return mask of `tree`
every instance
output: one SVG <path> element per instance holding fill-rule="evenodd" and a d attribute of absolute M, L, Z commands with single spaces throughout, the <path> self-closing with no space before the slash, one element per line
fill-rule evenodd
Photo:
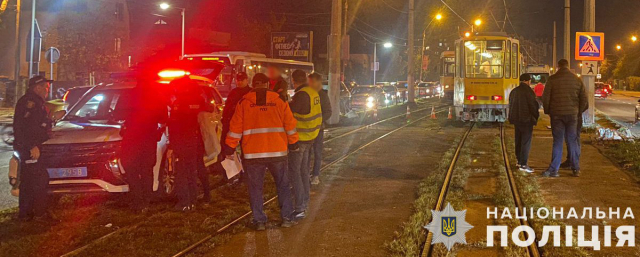
<path fill-rule="evenodd" d="M 286 21 L 286 17 L 283 16 L 279 18 L 274 14 L 271 14 L 269 22 L 261 22 L 255 19 L 251 20 L 242 16 L 238 18 L 242 28 L 238 33 L 232 34 L 231 45 L 244 51 L 268 54 L 270 52 L 271 44 L 271 33 L 281 31 L 282 27 Z"/>

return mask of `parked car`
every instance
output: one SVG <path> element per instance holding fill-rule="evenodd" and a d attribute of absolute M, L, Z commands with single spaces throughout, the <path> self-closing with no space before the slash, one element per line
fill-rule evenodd
<path fill-rule="evenodd" d="M 384 102 L 385 106 L 395 105 L 400 103 L 400 94 L 397 88 L 394 86 L 388 85 L 390 86 L 383 86 L 382 88 L 385 95 L 385 99 Z"/>
<path fill-rule="evenodd" d="M 421 82 L 417 84 L 416 89 L 417 90 L 416 97 L 425 98 L 437 97 L 442 95 L 443 93 L 442 87 L 436 82 Z"/>
<path fill-rule="evenodd" d="M 400 96 L 399 96 L 402 103 L 404 103 L 408 101 L 408 85 L 406 81 L 400 81 L 395 84 L 395 85 L 399 92 Z"/>
<path fill-rule="evenodd" d="M 613 89 L 611 85 L 610 84 L 606 84 L 602 82 L 596 82 L 595 85 L 596 88 L 602 88 L 604 92 L 608 95 L 614 94 L 613 93 Z"/>
<path fill-rule="evenodd" d="M 352 92 L 351 107 L 355 110 L 363 111 L 370 110 L 378 109 L 384 102 L 385 96 L 381 86 L 369 85 L 359 86 L 354 88 Z"/>
<path fill-rule="evenodd" d="M 92 87 L 69 109 L 66 114 L 52 129 L 51 138 L 40 147 L 41 156 L 39 160 L 46 168 L 49 174 L 49 193 L 87 193 L 102 192 L 113 193 L 128 192 L 129 188 L 124 173 L 119 149 L 122 138 L 120 134 L 121 127 L 133 103 L 132 93 L 136 84 L 135 80 L 130 80 Z M 215 63 L 210 63 L 197 73 L 204 76 L 189 75 L 186 71 L 175 77 L 164 77 L 158 73 L 162 79 L 155 84 L 159 91 L 167 89 L 169 81 L 179 77 L 189 76 L 199 84 L 201 91 L 199 95 L 214 107 L 215 113 L 204 113 L 202 125 L 206 156 L 204 160 L 207 167 L 216 162 L 217 154 L 215 144 L 219 143 L 218 132 L 222 130 L 220 119 L 223 106 L 222 97 L 215 87 L 214 81 L 205 77 L 204 70 L 214 78 L 224 65 Z M 157 160 L 153 169 L 154 175 L 153 190 L 161 195 L 170 195 L 174 193 L 176 157 L 173 155 L 172 146 L 181 142 L 172 142 L 166 129 L 157 145 Z M 15 155 L 10 162 L 10 172 L 18 173 L 19 167 L 19 156 Z M 171 111 L 167 110 L 169 116 Z"/>
<path fill-rule="evenodd" d="M 344 83 L 345 82 L 341 82 L 340 86 L 340 113 L 341 115 L 345 115 L 347 113 L 351 110 L 351 93 L 349 89 Z M 329 83 L 328 81 L 324 81 L 322 87 L 323 85 L 323 90 L 329 90 Z"/>
<path fill-rule="evenodd" d="M 609 94 L 606 88 L 602 85 L 595 84 L 595 90 L 594 95 L 596 98 L 605 99 L 607 98 Z"/>

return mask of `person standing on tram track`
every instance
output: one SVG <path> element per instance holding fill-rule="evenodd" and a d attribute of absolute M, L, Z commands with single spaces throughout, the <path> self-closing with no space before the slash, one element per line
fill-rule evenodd
<path fill-rule="evenodd" d="M 528 166 L 528 161 L 531 145 L 533 133 L 533 129 L 537 123 L 539 116 L 539 106 L 534 93 L 530 86 L 531 80 L 531 76 L 525 73 L 520 76 L 520 85 L 511 91 L 509 98 L 509 122 L 515 125 L 515 142 L 516 156 L 518 161 L 517 165 L 520 171 L 532 173 L 535 171 Z"/>
<path fill-rule="evenodd" d="M 269 79 L 269 89 L 274 92 L 278 93 L 281 99 L 286 102 L 289 100 L 288 91 L 288 84 L 282 76 L 282 72 L 281 68 L 274 65 L 267 66 L 267 75 Z"/>
<path fill-rule="evenodd" d="M 148 206 L 153 194 L 153 178 L 154 180 L 153 168 L 156 163 L 157 142 L 161 139 L 168 116 L 167 101 L 164 94 L 155 87 L 157 78 L 150 72 L 143 72 L 139 77 L 136 87 L 131 90 L 132 106 L 125 115 L 125 121 L 120 132 L 122 137 L 121 146 L 122 157 L 121 161 L 125 171 L 125 177 L 129 187 L 130 205 L 131 211 L 144 213 L 148 211 Z"/>
<path fill-rule="evenodd" d="M 327 91 L 322 88 L 322 75 L 315 73 L 308 75 L 309 86 L 318 92 L 320 99 L 321 108 L 323 121 L 329 120 L 332 114 L 330 99 L 328 95 Z M 315 138 L 312 149 L 314 159 L 312 168 L 311 183 L 313 185 L 317 185 L 321 183 L 319 178 L 322 161 L 322 157 L 324 134 L 324 121 L 323 125 L 320 129 L 317 137 Z"/>
<path fill-rule="evenodd" d="M 294 215 L 297 220 L 305 218 L 310 196 L 310 165 L 309 161 L 312 146 L 322 126 L 322 111 L 318 92 L 314 89 L 308 86 L 306 73 L 301 70 L 295 70 L 292 74 L 293 83 L 296 88 L 295 93 L 290 103 L 291 109 L 297 121 L 296 129 L 299 135 L 300 151 L 295 153 L 291 154 L 289 161 L 289 172 L 295 200 L 295 210 Z"/>
<path fill-rule="evenodd" d="M 273 177 L 276 185 L 282 222 L 281 227 L 290 227 L 296 224 L 293 218 L 293 204 L 287 168 L 288 156 L 299 151 L 298 142 L 298 134 L 296 130 L 296 121 L 288 104 L 281 99 L 280 95 L 268 89 L 269 80 L 266 75 L 259 73 L 253 77 L 253 89 L 243 97 L 238 104 L 231 120 L 229 129 L 222 152 L 230 159 L 234 159 L 237 145 L 241 145 L 243 157 L 243 164 L 246 175 L 252 213 L 253 217 L 252 222 L 257 230 L 265 230 L 268 219 L 263 209 L 263 189 L 265 172 L 269 171 Z"/>

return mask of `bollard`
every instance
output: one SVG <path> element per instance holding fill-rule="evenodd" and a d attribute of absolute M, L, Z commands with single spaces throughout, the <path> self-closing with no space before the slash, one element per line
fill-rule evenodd
<path fill-rule="evenodd" d="M 431 117 L 431 119 L 437 119 L 435 111 L 435 106 L 432 106 Z"/>
<path fill-rule="evenodd" d="M 452 112 L 452 107 L 449 107 L 448 117 L 447 118 L 448 120 L 452 120 L 453 119 Z"/>

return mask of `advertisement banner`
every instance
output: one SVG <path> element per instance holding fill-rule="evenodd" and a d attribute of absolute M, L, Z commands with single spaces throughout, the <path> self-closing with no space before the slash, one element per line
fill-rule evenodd
<path fill-rule="evenodd" d="M 309 32 L 273 32 L 271 35 L 271 46 L 272 58 L 281 59 L 303 61 L 311 61 L 311 36 Z"/>

